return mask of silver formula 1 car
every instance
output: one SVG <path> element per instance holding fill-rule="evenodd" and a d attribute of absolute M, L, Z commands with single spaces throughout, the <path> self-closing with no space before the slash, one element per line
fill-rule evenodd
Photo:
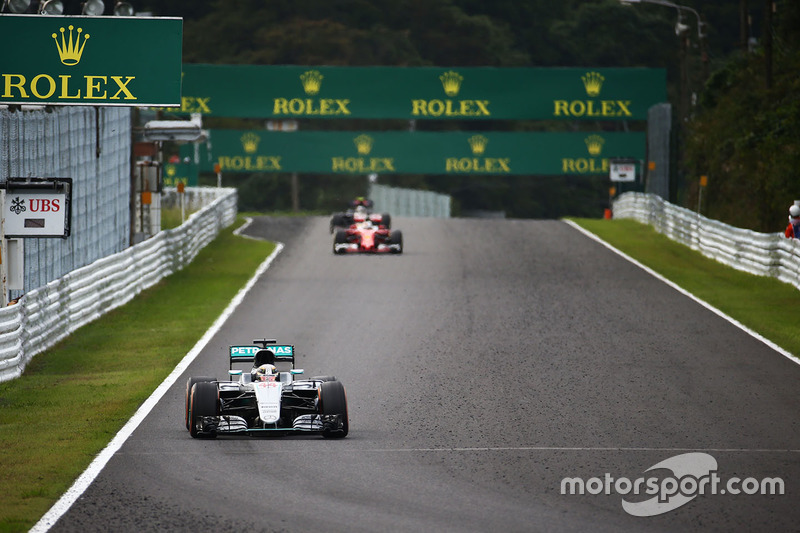
<path fill-rule="evenodd" d="M 230 346 L 229 380 L 218 380 L 212 377 L 189 377 L 186 386 L 185 425 L 191 436 L 212 438 L 226 434 L 271 436 L 295 433 L 317 433 L 327 438 L 343 438 L 348 434 L 349 426 L 345 388 L 334 376 L 321 376 L 308 379 L 296 379 L 304 370 L 294 368 L 294 345 L 277 345 L 274 339 L 257 339 L 250 345 Z M 245 363 L 252 366 L 249 371 L 234 368 L 234 363 Z"/>

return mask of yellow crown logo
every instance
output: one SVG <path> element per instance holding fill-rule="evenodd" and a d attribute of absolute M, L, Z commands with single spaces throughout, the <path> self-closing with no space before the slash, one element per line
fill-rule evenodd
<path fill-rule="evenodd" d="M 81 41 L 82 28 L 77 28 L 77 35 L 73 41 L 73 25 L 68 25 L 69 35 L 68 41 L 65 37 L 65 28 L 60 27 L 61 39 L 60 44 L 56 33 L 52 33 L 52 37 L 55 41 L 61 61 L 64 65 L 71 66 L 77 65 L 80 62 L 84 47 L 90 36 L 89 34 L 83 35 L 83 41 Z"/>
<path fill-rule="evenodd" d="M 463 77 L 455 71 L 447 71 L 439 77 L 442 83 L 445 92 L 447 96 L 452 97 L 456 96 L 460 90 L 461 82 L 463 81 Z"/>
<path fill-rule="evenodd" d="M 602 150 L 605 140 L 601 136 L 597 135 L 589 135 L 585 140 L 586 145 L 588 150 L 591 155 L 595 156 L 600 154 Z"/>
<path fill-rule="evenodd" d="M 369 135 L 363 134 L 353 139 L 356 146 L 358 153 L 362 155 L 366 155 L 370 153 L 374 140 Z"/>
<path fill-rule="evenodd" d="M 588 72 L 581 78 L 582 80 L 588 96 L 593 97 L 598 96 L 602 88 L 603 83 L 605 80 L 604 76 L 597 72 Z"/>
<path fill-rule="evenodd" d="M 260 137 L 254 133 L 250 132 L 244 134 L 240 139 L 242 143 L 243 148 L 246 153 L 254 153 L 257 151 L 258 145 L 260 141 Z"/>
<path fill-rule="evenodd" d="M 309 95 L 316 95 L 320 90 L 322 81 L 324 77 L 321 73 L 315 70 L 304 72 L 300 77 L 304 90 Z"/>
<path fill-rule="evenodd" d="M 484 152 L 489 139 L 481 135 L 474 135 L 468 139 L 473 155 L 482 155 Z"/>
<path fill-rule="evenodd" d="M 177 172 L 177 168 L 173 165 L 167 165 L 166 168 L 166 172 L 168 177 L 173 177 Z"/>

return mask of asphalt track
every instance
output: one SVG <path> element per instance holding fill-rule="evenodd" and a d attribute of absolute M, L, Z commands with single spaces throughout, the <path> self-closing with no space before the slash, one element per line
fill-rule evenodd
<path fill-rule="evenodd" d="M 227 346 L 265 336 L 296 345 L 297 363 L 309 375 L 334 374 L 347 386 L 351 434 L 341 441 L 315 437 L 191 439 L 184 427 L 184 377 L 168 391 L 51 532 L 132 531 L 346 531 L 350 532 L 709 531 L 788 531 L 800 524 L 800 423 L 800 366 L 561 221 L 393 219 L 394 226 L 404 232 L 406 250 L 402 256 L 333 256 L 327 218 L 257 218 L 247 233 L 287 244 L 229 320 L 200 353 L 185 376 L 227 373 Z M 782 478 L 785 495 L 705 494 L 659 516 L 635 517 L 622 510 L 621 500 L 644 501 L 651 496 L 610 494 L 561 495 L 563 478 L 636 479 L 661 473 L 646 470 L 660 462 L 693 451 L 714 456 L 720 478 Z"/>

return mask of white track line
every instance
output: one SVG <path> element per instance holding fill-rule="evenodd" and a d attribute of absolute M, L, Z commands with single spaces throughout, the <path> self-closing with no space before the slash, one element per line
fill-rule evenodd
<path fill-rule="evenodd" d="M 514 446 L 512 447 L 449 447 L 427 448 L 344 448 L 335 450 L 337 454 L 344 453 L 366 454 L 371 453 L 438 453 L 461 452 L 503 452 L 507 451 L 566 452 L 667 452 L 673 453 L 688 452 L 725 453 L 789 453 L 793 454 L 800 453 L 800 449 L 748 448 L 692 448 L 670 447 L 585 447 L 563 446 Z M 269 449 L 269 455 L 281 454 L 295 455 L 321 454 L 330 455 L 329 448 L 293 449 Z M 128 454 L 132 456 L 165 455 L 177 455 L 186 456 L 187 452 L 157 451 L 159 452 L 135 452 Z M 263 455 L 263 450 L 234 450 L 225 452 L 230 455 Z M 202 455 L 206 452 L 195 452 Z"/>
<path fill-rule="evenodd" d="M 779 346 L 708 303 L 700 299 L 668 279 L 646 266 L 604 241 L 594 234 L 583 228 L 573 221 L 567 220 L 563 221 L 620 256 L 701 305 L 719 316 L 782 355 L 794 363 L 800 365 L 800 360 L 789 352 Z"/>
<path fill-rule="evenodd" d="M 276 249 L 261 264 L 245 286 L 241 289 L 214 323 L 167 377 L 156 389 L 102 451 L 95 458 L 87 468 L 64 494 L 33 527 L 29 532 L 40 533 L 48 531 L 57 521 L 85 491 L 103 469 L 110 459 L 120 448 L 168 390 L 178 379 L 241 303 L 258 279 L 268 268 L 284 247 L 283 243 L 276 243 Z M 253 219 L 249 219 L 233 233 L 237 235 L 251 223 Z"/>

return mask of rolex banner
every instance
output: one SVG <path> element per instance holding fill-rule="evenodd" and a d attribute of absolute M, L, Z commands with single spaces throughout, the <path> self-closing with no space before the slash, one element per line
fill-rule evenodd
<path fill-rule="evenodd" d="M 181 99 L 182 18 L 54 16 L 1 14 L 0 19 L 0 49 L 4 50 L 0 65 L 0 103 L 9 104 L 122 106 L 180 106 Z"/>
<path fill-rule="evenodd" d="M 614 132 L 608 133 L 574 132 L 343 132 L 306 131 L 284 132 L 229 130 L 211 130 L 208 145 L 201 144 L 199 170 L 209 172 L 218 163 L 222 172 L 273 173 L 291 172 L 337 174 L 440 174 L 549 175 L 571 175 L 610 174 L 610 159 L 621 158 L 642 160 L 645 156 L 645 132 Z M 194 146 L 186 145 L 181 148 L 181 157 L 193 157 Z"/>
<path fill-rule="evenodd" d="M 646 120 L 648 107 L 666 101 L 666 75 L 664 69 L 640 68 L 527 68 L 341 67 L 222 65 L 184 64 L 183 94 L 180 112 L 222 117 L 277 118 L 461 119 L 552 120 Z"/>

